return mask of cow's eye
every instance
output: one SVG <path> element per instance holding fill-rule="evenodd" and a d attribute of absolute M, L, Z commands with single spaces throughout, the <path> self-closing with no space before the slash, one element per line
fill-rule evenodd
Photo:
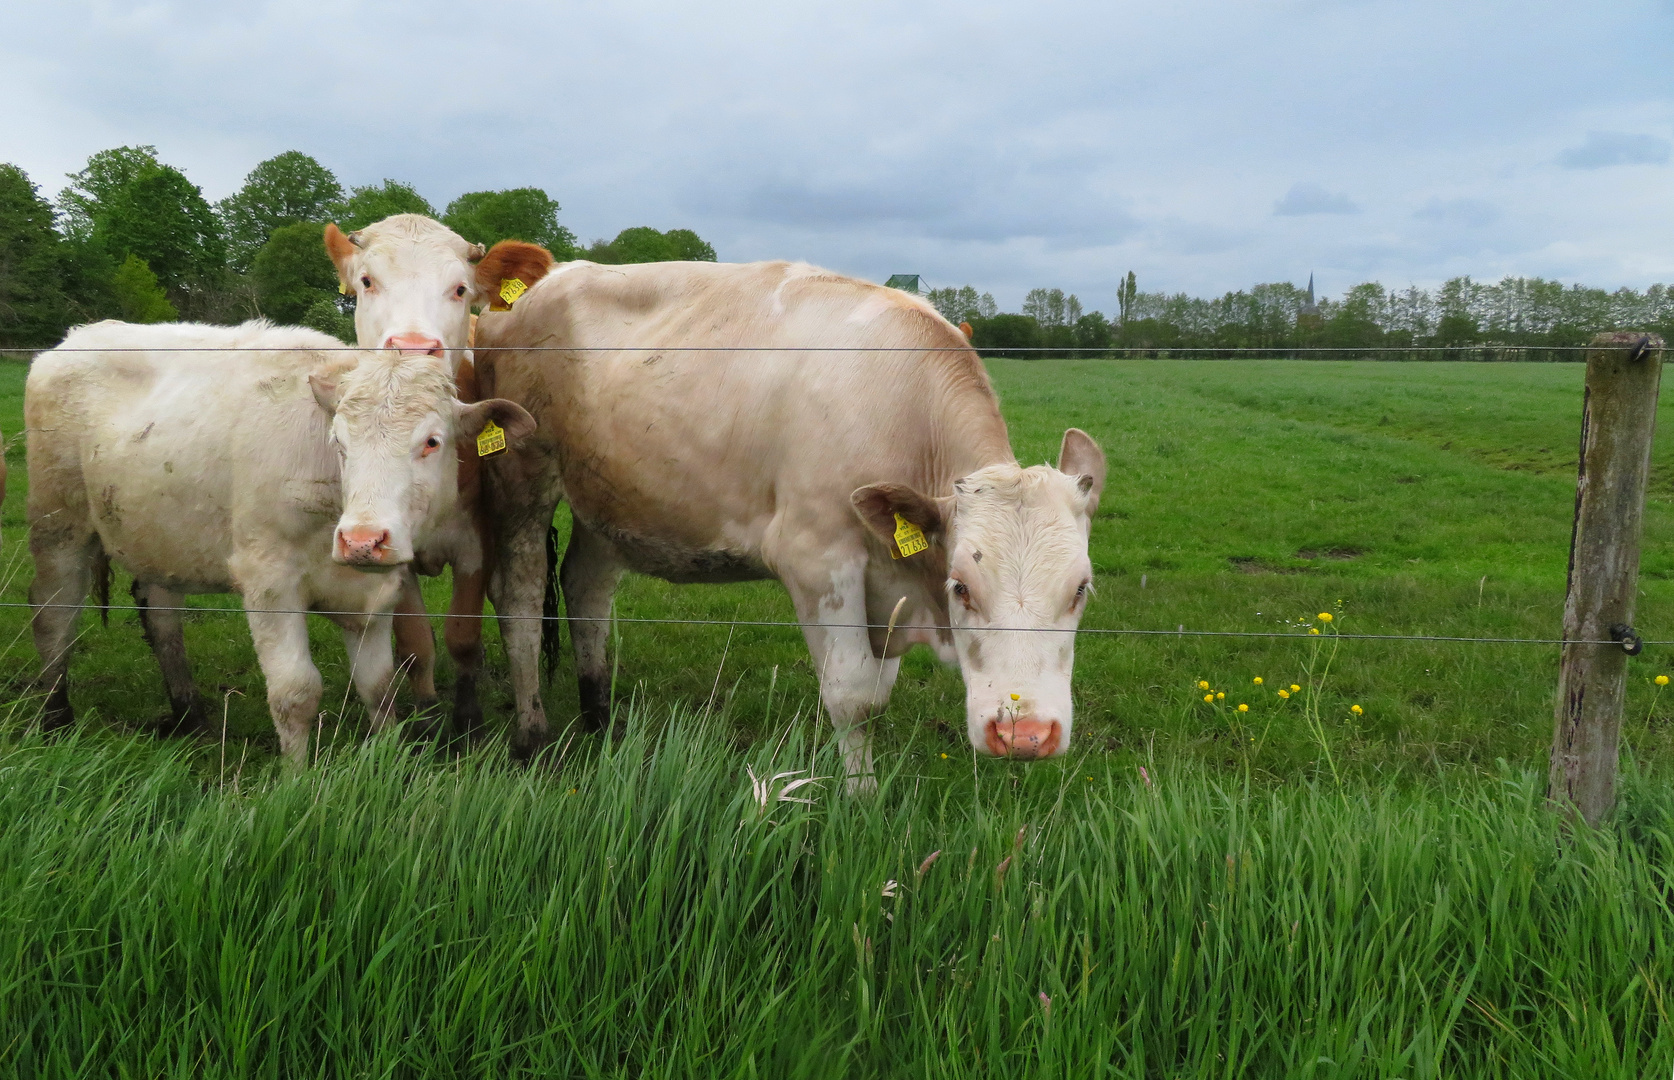
<path fill-rule="evenodd" d="M 461 298 L 465 297 L 467 290 L 466 284 L 461 284 L 456 287 L 455 294 L 457 298 Z"/>
<path fill-rule="evenodd" d="M 959 598 L 968 610 L 972 605 L 968 587 L 964 582 L 955 579 L 951 585 L 951 590 L 955 596 Z"/>
<path fill-rule="evenodd" d="M 368 275 L 363 274 L 360 280 L 362 287 L 366 289 L 371 289 L 372 283 Z"/>
<path fill-rule="evenodd" d="M 1079 605 L 1085 601 L 1090 589 L 1090 583 L 1083 581 L 1077 588 L 1074 599 L 1074 605 Z"/>
<path fill-rule="evenodd" d="M 441 444 L 441 440 L 437 435 L 432 435 L 425 440 L 423 455 L 427 456 L 440 448 Z"/>

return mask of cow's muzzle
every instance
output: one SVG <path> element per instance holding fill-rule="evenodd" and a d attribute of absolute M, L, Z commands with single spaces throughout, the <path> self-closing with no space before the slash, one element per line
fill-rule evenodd
<path fill-rule="evenodd" d="M 384 342 L 384 348 L 399 350 L 402 355 L 425 355 L 443 357 L 443 342 L 432 336 L 418 333 L 408 332 L 390 335 Z"/>
<path fill-rule="evenodd" d="M 1060 722 L 1042 720 L 1030 717 L 1017 717 L 1003 714 L 1000 718 L 988 722 L 985 727 L 986 748 L 993 756 L 1029 760 L 1051 756 L 1059 751 L 1062 733 Z"/>
<path fill-rule="evenodd" d="M 396 566 L 403 561 L 391 545 L 391 533 L 386 529 L 357 527 L 348 529 L 340 528 L 336 532 L 333 556 L 335 562 L 344 565 L 372 568 Z"/>

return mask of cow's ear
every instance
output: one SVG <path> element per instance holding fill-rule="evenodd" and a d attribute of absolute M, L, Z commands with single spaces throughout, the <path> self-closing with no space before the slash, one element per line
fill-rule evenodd
<path fill-rule="evenodd" d="M 851 502 L 857 514 L 870 530 L 888 544 L 892 544 L 899 525 L 895 518 L 898 513 L 901 518 L 922 530 L 926 536 L 938 536 L 943 533 L 951 510 L 950 500 L 940 500 L 927 497 L 910 486 L 891 483 L 881 483 L 858 488 L 851 494 Z"/>
<path fill-rule="evenodd" d="M 490 420 L 504 430 L 508 445 L 514 445 L 536 431 L 536 422 L 529 412 L 515 402 L 499 397 L 468 404 L 456 403 L 456 433 L 461 442 L 475 440 Z"/>
<path fill-rule="evenodd" d="M 1089 517 L 1096 513 L 1106 478 L 1107 468 L 1103 451 L 1089 435 L 1080 429 L 1069 428 L 1063 438 L 1058 466 L 1060 471 L 1077 478 L 1079 490 L 1087 500 Z"/>
<path fill-rule="evenodd" d="M 346 289 L 352 289 L 352 269 L 350 262 L 359 249 L 356 234 L 344 234 L 335 223 L 328 223 L 324 230 L 324 245 L 328 254 L 337 270 L 341 285 Z"/>
<path fill-rule="evenodd" d="M 545 276 L 554 264 L 554 258 L 548 250 L 537 245 L 513 240 L 506 240 L 495 244 L 476 264 L 477 295 L 497 309 L 502 309 L 515 301 L 520 294 Z M 520 281 L 523 288 L 513 290 L 508 301 L 504 291 L 507 282 Z"/>
<path fill-rule="evenodd" d="M 340 393 L 336 373 L 316 373 L 308 375 L 308 381 L 316 401 L 323 410 L 330 414 L 334 414 L 340 399 Z"/>

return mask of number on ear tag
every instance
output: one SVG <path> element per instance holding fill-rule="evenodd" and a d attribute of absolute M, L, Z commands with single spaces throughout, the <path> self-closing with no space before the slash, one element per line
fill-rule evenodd
<path fill-rule="evenodd" d="M 506 451 L 507 445 L 504 429 L 489 419 L 477 437 L 477 451 L 479 457 L 489 457 Z"/>
<path fill-rule="evenodd" d="M 520 278 L 503 279 L 495 301 L 490 304 L 491 310 L 510 310 L 515 303 L 529 288 Z"/>
<path fill-rule="evenodd" d="M 924 534 L 919 527 L 903 518 L 901 514 L 897 513 L 894 515 L 897 525 L 894 535 L 897 552 L 894 558 L 904 558 L 926 550 L 929 546 Z"/>

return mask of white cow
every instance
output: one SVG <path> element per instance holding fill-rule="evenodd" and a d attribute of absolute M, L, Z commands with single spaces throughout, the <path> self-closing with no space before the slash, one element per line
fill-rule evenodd
<path fill-rule="evenodd" d="M 914 642 L 930 643 L 962 666 L 969 742 L 980 752 L 1027 759 L 1063 754 L 1071 739 L 1074 635 L 1092 588 L 1087 536 L 1105 480 L 1104 454 L 1084 431 L 1067 430 L 1057 466 L 1019 466 L 984 367 L 961 333 L 918 297 L 798 264 L 664 263 L 618 266 L 573 262 L 544 277 L 509 312 L 484 314 L 478 326 L 476 358 L 480 388 L 526 405 L 540 430 L 512 453 L 484 463 L 501 555 L 493 589 L 517 699 L 519 731 L 513 747 L 528 753 L 547 736 L 537 674 L 547 526 L 561 496 L 571 504 L 574 525 L 561 576 L 585 710 L 596 723 L 608 708 L 607 630 L 612 594 L 625 569 L 686 583 L 778 578 L 791 595 L 853 776 L 870 783 L 871 760 L 863 723 L 887 702 L 903 651 Z M 904 598 L 899 625 L 927 629 L 887 630 L 891 614 Z"/>
<path fill-rule="evenodd" d="M 185 594 L 234 591 L 243 598 L 282 751 L 292 764 L 303 764 L 322 682 L 310 658 L 304 610 L 325 611 L 343 629 L 356 688 L 379 729 L 390 720 L 390 618 L 416 549 L 457 518 L 455 442 L 472 439 L 491 418 L 515 441 L 533 429 L 529 413 L 508 401 L 460 405 L 445 361 L 386 353 L 348 352 L 326 334 L 257 322 L 235 327 L 101 323 L 72 331 L 63 344 L 35 359 L 26 386 L 30 544 L 37 572 L 30 591 L 50 727 L 71 721 L 67 674 L 77 618 L 98 561 L 104 557 L 130 572 L 147 604 L 146 626 L 176 705 L 194 697 L 176 610 Z"/>

